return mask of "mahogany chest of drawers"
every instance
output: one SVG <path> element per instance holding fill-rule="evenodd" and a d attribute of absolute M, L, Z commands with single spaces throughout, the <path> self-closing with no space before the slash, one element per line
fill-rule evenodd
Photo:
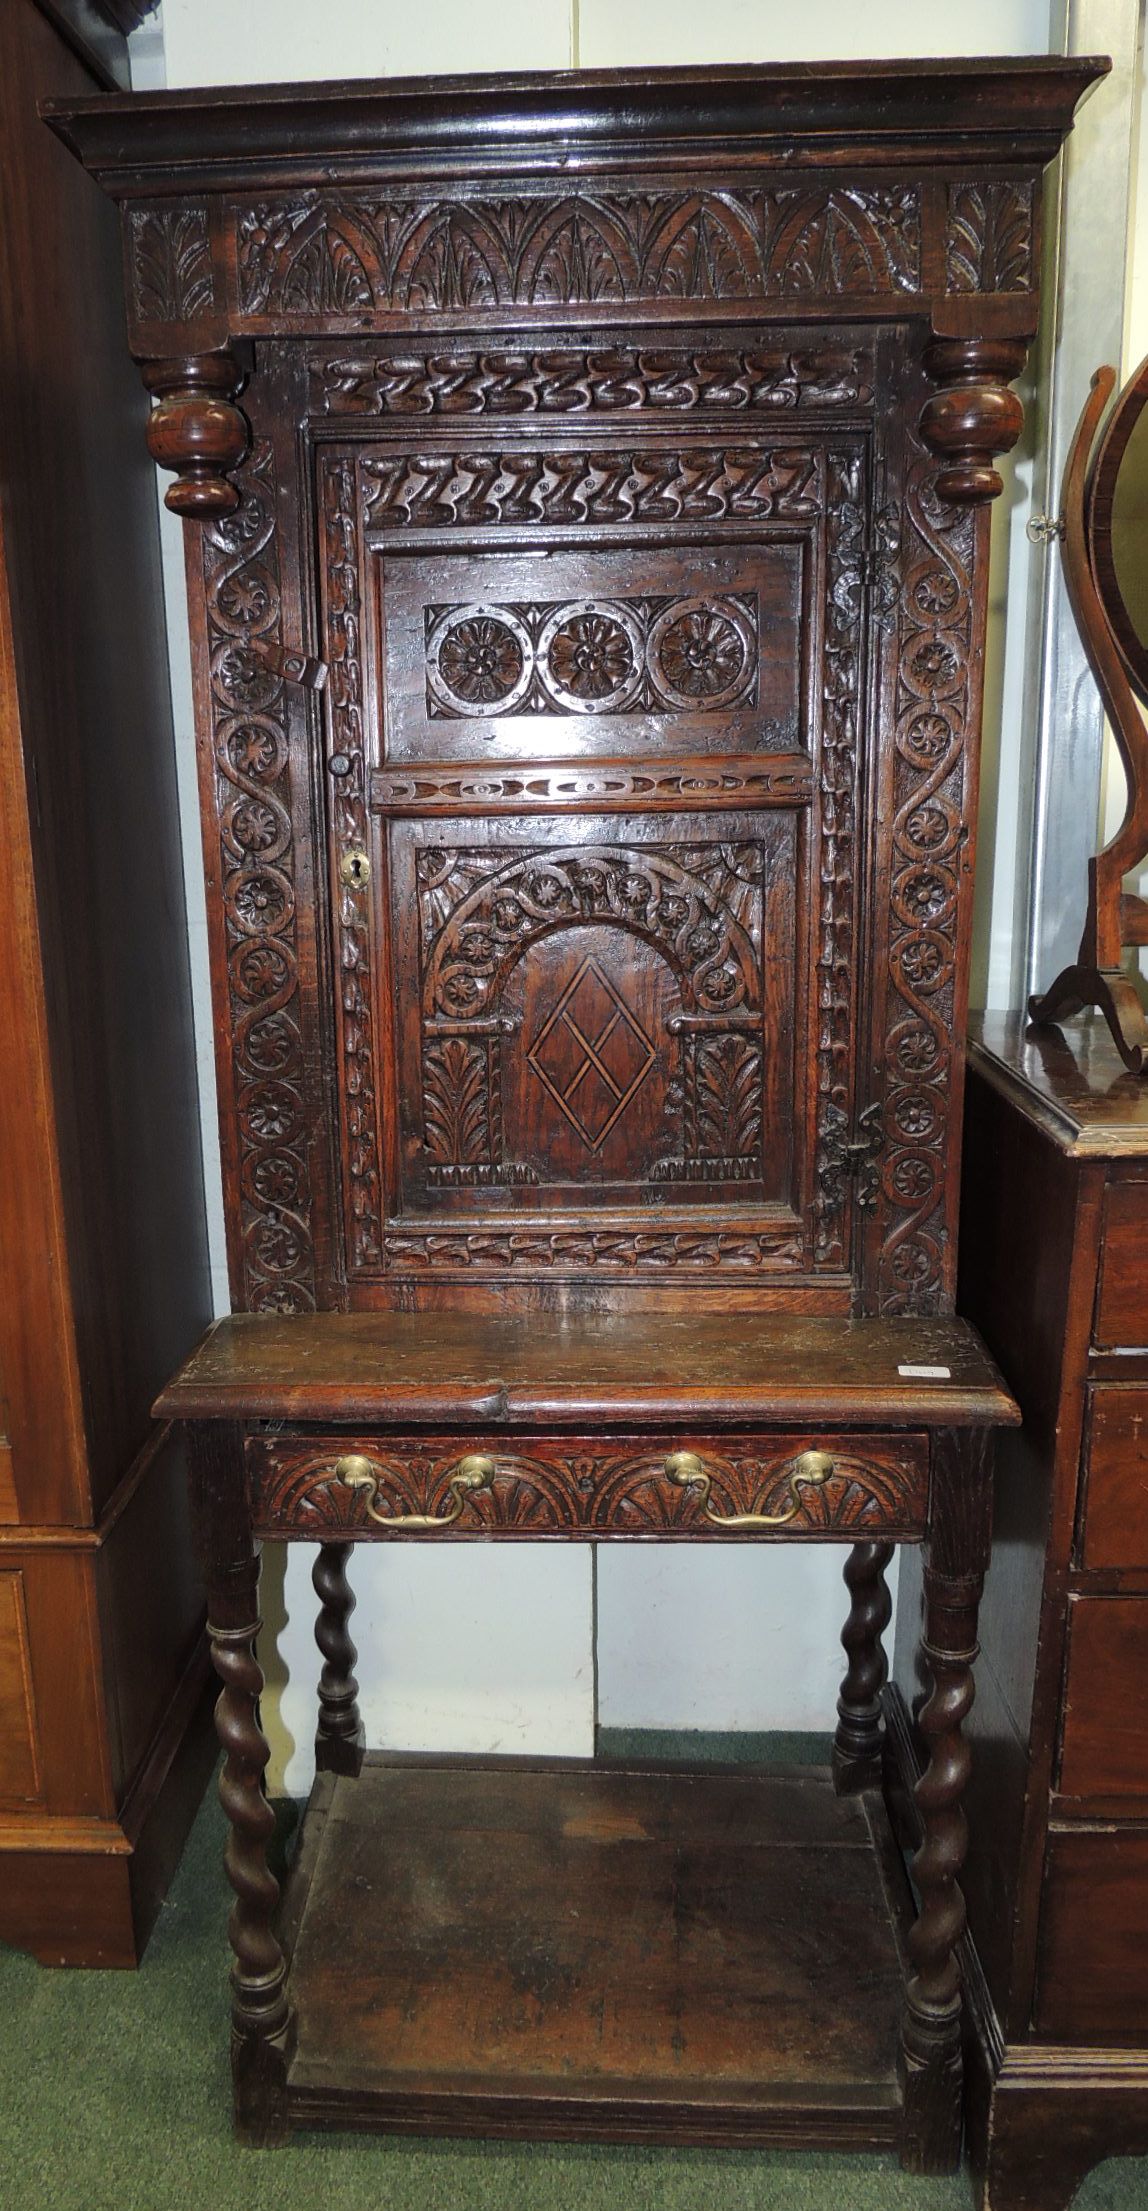
<path fill-rule="evenodd" d="M 974 1837 L 966 1878 L 971 1929 L 979 1961 L 973 2142 L 991 2211 L 1056 2211 L 1098 2158 L 1148 2147 L 1148 1735 L 1144 1691 L 1148 1641 L 1148 1088 L 1125 1072 L 1098 1015 L 1039 1032 L 1010 1017 L 984 1016 L 970 1054 L 962 1235 L 961 1302 L 997 1355 L 1023 1409 L 1024 1425 L 999 1442 L 994 1560 L 982 1610 L 970 1812 Z"/>

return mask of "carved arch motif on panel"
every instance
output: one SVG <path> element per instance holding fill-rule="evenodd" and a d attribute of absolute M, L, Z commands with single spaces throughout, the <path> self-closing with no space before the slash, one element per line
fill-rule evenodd
<path fill-rule="evenodd" d="M 921 288 L 921 192 L 916 182 L 885 185 L 771 186 L 617 194 L 608 189 L 567 191 L 555 197 L 382 198 L 368 190 L 307 190 L 292 198 L 232 204 L 240 314 L 300 322 L 361 318 L 381 310 L 413 313 L 662 301 L 695 302 L 916 294 Z"/>
<path fill-rule="evenodd" d="M 583 928 L 619 928 L 650 946 L 675 978 L 681 1013 L 670 1020 L 678 1064 L 666 1107 L 681 1130 L 678 1148 L 648 1169 L 653 1181 L 750 1180 L 761 1173 L 763 1053 L 760 968 L 761 888 L 767 860 L 763 844 L 716 842 L 706 847 L 591 845 L 506 852 L 425 846 L 417 860 L 423 987 L 423 1118 L 431 1182 L 442 1188 L 538 1180 L 535 1170 L 503 1157 L 502 1052 L 516 1025 L 503 1012 L 503 988 L 513 968 L 543 939 Z M 590 953 L 576 964 L 556 1002 L 526 1041 L 526 1062 L 593 1156 L 641 1086 L 654 1064 L 655 1046 L 635 1010 Z M 594 1109 L 572 1095 L 586 1071 L 593 1070 Z M 562 1062 L 570 1050 L 577 1062 L 569 1076 Z M 603 1037 L 611 1038 L 610 1059 L 603 1058 Z"/>

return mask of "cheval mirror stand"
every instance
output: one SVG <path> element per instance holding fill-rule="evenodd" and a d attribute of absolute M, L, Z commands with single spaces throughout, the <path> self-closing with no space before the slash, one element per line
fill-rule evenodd
<path fill-rule="evenodd" d="M 952 1298 L 992 462 L 1019 434 L 1015 379 L 1036 326 L 1042 174 L 1103 62 L 1032 61 L 390 82 L 93 99 L 48 118 L 123 209 L 132 348 L 155 400 L 149 439 L 187 533 L 234 1317 L 218 1324 L 159 1403 L 189 1428 L 226 1759 L 236 2121 L 244 2139 L 273 2142 L 298 2125 L 718 2143 L 895 2146 L 909 2168 L 946 2171 L 960 2154 L 965 1741 L 990 1514 L 989 1438 L 1017 1409 Z M 354 1542 L 517 1540 L 845 1544 L 847 1661 L 832 1772 L 364 1757 L 347 1627 Z M 259 1541 L 318 1543 L 319 1775 L 282 1900 L 270 1871 L 256 1646 Z M 899 1679 L 885 1685 L 886 1567 L 897 1542 L 906 1552 Z"/>

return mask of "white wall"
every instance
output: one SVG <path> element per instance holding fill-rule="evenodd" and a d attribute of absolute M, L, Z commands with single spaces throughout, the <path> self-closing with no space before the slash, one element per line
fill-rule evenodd
<path fill-rule="evenodd" d="M 1048 0 L 966 0 L 961 9 L 899 0 L 808 0 L 799 8 L 773 0 L 640 0 L 498 0 L 425 0 L 420 9 L 364 0 L 164 0 L 164 58 L 152 36 L 137 83 L 190 84 L 486 69 L 970 53 L 1047 51 Z M 354 1563 L 360 1605 L 355 1621 L 369 1740 L 395 1746 L 585 1754 L 592 1748 L 595 1708 L 593 1555 L 579 1545 L 360 1549 Z M 668 1727 L 829 1728 L 840 1674 L 841 1553 L 782 1548 L 708 1552 L 653 1545 L 602 1547 L 597 1563 L 597 1705 L 603 1724 Z M 272 1786 L 308 1786 L 316 1672 L 308 1550 L 266 1552 L 264 1609 L 280 1648 L 270 1667 L 265 1719 L 273 1741 Z M 205 1144 L 215 1243 L 218 1309 L 227 1309 L 179 525 L 165 515 L 173 678 L 185 806 L 192 940 L 199 995 Z M 1023 486 L 1003 503 L 997 533 L 1017 569 L 1025 560 Z M 1005 822 L 1016 807 L 990 730 L 991 783 L 1003 786 Z M 1002 646 L 989 690 L 999 715 L 1006 656 Z M 1010 603 L 1024 605 L 1023 574 L 1011 574 Z M 1004 593 L 1003 563 L 996 571 L 996 598 Z"/>

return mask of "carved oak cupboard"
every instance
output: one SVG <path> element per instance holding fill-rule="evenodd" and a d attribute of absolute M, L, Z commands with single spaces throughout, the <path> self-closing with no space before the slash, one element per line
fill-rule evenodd
<path fill-rule="evenodd" d="M 1041 176 L 1098 64 L 1045 63 L 477 79 L 180 95 L 56 110 L 50 120 L 122 206 L 132 346 L 156 402 L 149 437 L 187 531 L 234 1317 L 218 1326 L 160 1401 L 189 1424 L 227 1755 L 237 2122 L 255 2140 L 302 2122 L 741 2141 L 898 2142 L 909 2165 L 950 2166 L 960 2137 L 961 1739 L 989 1531 L 988 1432 L 1017 1413 L 973 1332 L 952 1318 L 961 1086 L 990 500 L 1022 416 L 1010 388 L 1036 324 Z M 844 1542 L 851 1604 L 833 1780 L 363 1761 L 348 1629 L 351 1542 L 522 1538 Z M 282 1910 L 267 1862 L 255 1643 L 258 1539 L 319 1541 L 320 1778 Z M 924 1546 L 930 1672 L 915 1923 L 880 1797 L 883 1570 L 895 1540 Z"/>

